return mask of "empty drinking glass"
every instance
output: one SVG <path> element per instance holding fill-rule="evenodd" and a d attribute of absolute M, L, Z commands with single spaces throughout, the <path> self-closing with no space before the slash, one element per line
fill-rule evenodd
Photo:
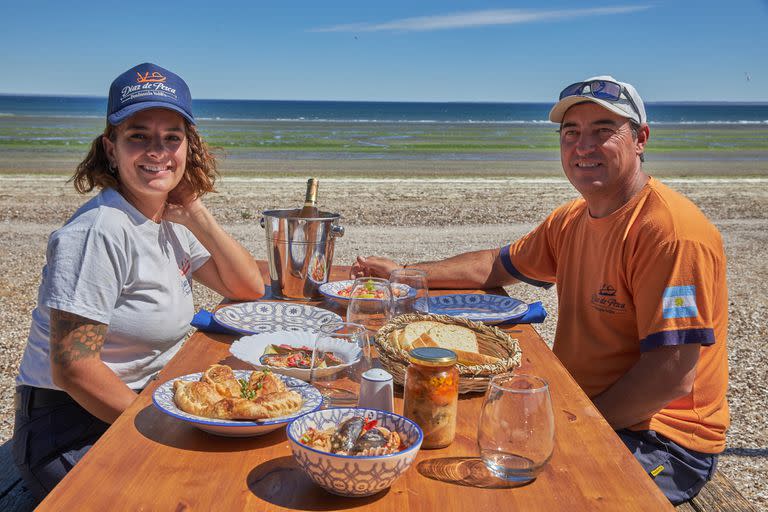
<path fill-rule="evenodd" d="M 350 293 L 347 311 L 347 321 L 364 325 L 369 331 L 372 336 L 380 328 L 391 319 L 393 306 L 392 293 L 389 281 L 381 278 L 363 277 L 355 280 Z"/>
<path fill-rule="evenodd" d="M 392 271 L 389 278 L 394 296 L 394 315 L 400 315 L 410 313 L 429 313 L 428 301 L 429 297 L 427 272 L 422 270 L 403 268 Z M 404 295 L 398 295 L 399 290 L 405 290 Z"/>
<path fill-rule="evenodd" d="M 507 481 L 524 482 L 536 478 L 551 457 L 554 445 L 554 418 L 548 384 L 544 379 L 535 376 L 519 374 L 502 374 L 494 377 L 491 381 L 483 404 L 478 431 L 478 443 L 482 459 L 492 474 Z"/>
<path fill-rule="evenodd" d="M 314 346 L 310 367 L 310 383 L 318 389 L 324 397 L 324 407 L 355 407 L 358 401 L 362 374 L 371 368 L 371 351 L 365 327 L 358 324 L 346 322 L 332 322 L 321 326 Z"/>

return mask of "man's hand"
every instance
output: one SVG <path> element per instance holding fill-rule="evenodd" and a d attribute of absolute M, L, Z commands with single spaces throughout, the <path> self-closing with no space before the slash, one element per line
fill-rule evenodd
<path fill-rule="evenodd" d="M 351 268 L 350 274 L 350 278 L 354 279 L 358 277 L 378 277 L 388 279 L 393 270 L 404 268 L 388 258 L 372 256 L 364 257 L 358 256 Z"/>
<path fill-rule="evenodd" d="M 517 281 L 504 268 L 499 255 L 499 249 L 490 249 L 460 254 L 440 261 L 414 263 L 407 267 L 426 271 L 428 275 L 428 283 L 430 287 L 450 289 L 482 289 L 508 285 Z M 356 262 L 351 266 L 350 278 L 365 277 L 379 277 L 388 279 L 392 270 L 404 268 L 388 258 L 370 256 L 368 257 L 358 257 Z"/>

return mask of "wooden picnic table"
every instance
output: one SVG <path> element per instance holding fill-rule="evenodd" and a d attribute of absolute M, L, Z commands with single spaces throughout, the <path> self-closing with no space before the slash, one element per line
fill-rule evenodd
<path fill-rule="evenodd" d="M 480 459 L 475 439 L 483 394 L 461 395 L 456 439 L 449 447 L 437 450 L 421 450 L 410 469 L 389 489 L 367 498 L 346 498 L 329 494 L 313 483 L 294 462 L 284 428 L 256 438 L 225 438 L 202 432 L 190 424 L 164 414 L 152 404 L 152 393 L 160 383 L 182 375 L 198 372 L 217 362 L 245 370 L 248 366 L 231 356 L 228 349 L 235 336 L 195 332 L 160 374 L 110 428 L 58 486 L 43 501 L 38 510 L 325 510 L 362 509 L 379 511 L 454 510 L 470 511 L 521 510 L 623 510 L 673 510 L 673 508 L 530 324 L 505 328 L 519 341 L 523 353 L 521 371 L 543 376 L 550 383 L 556 427 L 554 455 L 539 477 L 530 484 L 514 487 L 490 476 Z M 332 280 L 345 279 L 350 267 L 333 267 Z M 344 314 L 326 301 L 313 304 Z M 402 398 L 395 397 L 396 412 L 402 413 Z M 454 291 L 430 290 L 433 294 L 458 293 Z"/>

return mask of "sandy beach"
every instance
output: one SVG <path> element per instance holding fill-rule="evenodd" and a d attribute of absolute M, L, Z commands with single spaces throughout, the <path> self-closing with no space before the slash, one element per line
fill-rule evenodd
<path fill-rule="evenodd" d="M 380 254 L 405 262 L 436 259 L 464 251 L 503 245 L 526 233 L 557 206 L 577 195 L 561 174 L 556 152 L 531 161 L 470 161 L 430 159 L 282 159 L 271 155 L 256 157 L 231 151 L 230 157 L 222 161 L 219 193 L 208 196 L 206 202 L 222 224 L 258 258 L 266 258 L 264 234 L 258 222 L 261 210 L 300 205 L 306 176 L 319 175 L 321 209 L 341 213 L 347 234 L 336 242 L 335 264 L 350 264 L 356 255 Z M 752 503 L 768 509 L 768 430 L 764 427 L 768 405 L 768 328 L 766 324 L 768 265 L 764 252 L 768 242 L 768 165 L 762 151 L 760 159 L 675 157 L 649 160 L 646 170 L 693 200 L 722 232 L 727 252 L 730 311 L 729 339 L 731 428 L 728 433 L 728 448 L 720 458 L 720 468 Z M 81 155 L 73 152 L 40 152 L 9 148 L 0 151 L 0 266 L 0 301 L 5 327 L 0 335 L 0 442 L 12 435 L 14 381 L 35 304 L 48 234 L 62 224 L 84 200 L 65 182 Z M 519 285 L 507 289 L 512 296 L 528 301 L 542 300 L 550 315 L 537 329 L 551 345 L 557 316 L 555 292 Z M 195 289 L 197 307 L 213 307 L 221 298 L 199 286 Z"/>

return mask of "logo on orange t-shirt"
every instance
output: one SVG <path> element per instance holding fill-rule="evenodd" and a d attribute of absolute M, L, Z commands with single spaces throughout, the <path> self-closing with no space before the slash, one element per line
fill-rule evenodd
<path fill-rule="evenodd" d="M 626 312 L 626 304 L 616 299 L 616 289 L 612 285 L 605 283 L 600 288 L 598 292 L 592 294 L 591 299 L 591 303 L 592 307 L 599 311 L 611 314 L 621 314 Z"/>

